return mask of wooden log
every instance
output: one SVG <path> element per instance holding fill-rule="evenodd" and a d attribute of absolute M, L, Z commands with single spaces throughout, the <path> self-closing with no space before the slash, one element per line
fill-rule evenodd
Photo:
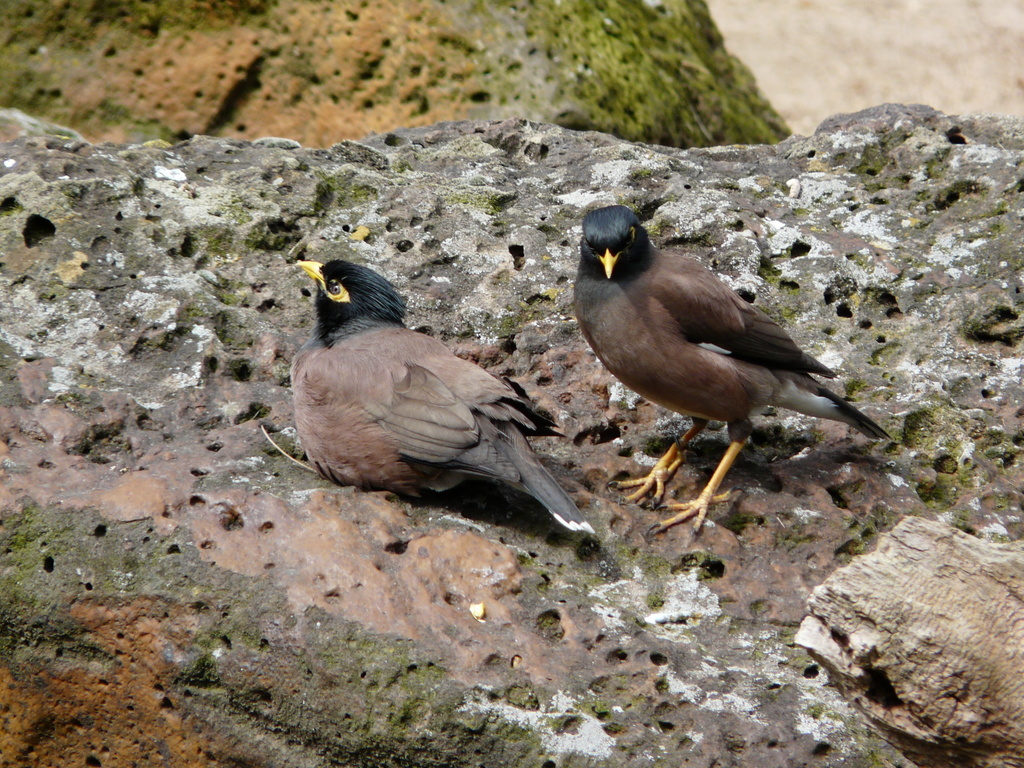
<path fill-rule="evenodd" d="M 896 748 L 923 767 L 1010 768 L 1024 766 L 1024 546 L 1018 543 L 1002 544 L 978 539 L 937 522 L 908 517 L 880 541 L 877 549 L 839 570 L 812 592 L 796 641 L 827 669 L 838 688 Z"/>

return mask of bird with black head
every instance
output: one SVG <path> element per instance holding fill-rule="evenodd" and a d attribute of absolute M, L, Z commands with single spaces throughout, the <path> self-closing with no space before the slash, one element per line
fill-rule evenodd
<path fill-rule="evenodd" d="M 876 440 L 890 437 L 880 425 L 819 383 L 812 376 L 835 378 L 835 372 L 800 349 L 783 328 L 741 297 L 699 262 L 683 254 L 656 249 L 634 211 L 618 204 L 589 212 L 583 219 L 580 258 L 575 286 L 575 310 L 584 337 L 610 372 L 638 394 L 673 411 L 692 417 L 693 427 L 665 453 L 646 477 L 619 485 L 637 489 L 626 498 L 635 502 L 648 497 L 657 505 L 664 494 L 665 485 L 682 463 L 682 449 L 713 420 L 727 422 L 730 444 L 707 485 L 695 500 L 667 506 L 677 513 L 655 527 L 658 532 L 695 517 L 694 528 L 700 529 L 711 504 L 726 500 L 729 494 L 715 494 L 754 428 L 750 417 L 771 404 L 808 415 L 843 422 Z"/>
<path fill-rule="evenodd" d="M 364 489 L 382 489 L 415 496 L 425 489 L 445 491 L 470 477 L 502 482 L 525 492 L 540 501 L 557 521 L 570 530 L 593 532 L 593 528 L 531 449 L 525 436 L 559 435 L 553 422 L 537 412 L 521 387 L 510 380 L 498 378 L 454 354 L 439 341 L 405 327 L 406 304 L 386 278 L 369 268 L 340 259 L 323 264 L 311 260 L 297 263 L 317 285 L 315 329 L 292 361 L 292 382 L 296 428 L 310 464 L 327 480 Z"/>

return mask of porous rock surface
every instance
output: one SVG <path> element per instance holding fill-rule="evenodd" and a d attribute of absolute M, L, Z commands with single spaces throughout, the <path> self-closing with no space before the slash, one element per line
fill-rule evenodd
<path fill-rule="evenodd" d="M 0 146 L 0 721 L 6 734 L 0 765 L 481 765 L 864 766 L 909 764 L 864 727 L 793 638 L 810 590 L 907 514 L 936 518 L 991 538 L 1018 539 L 1022 534 L 1021 231 L 1024 122 L 1001 116 L 944 116 L 926 108 L 888 106 L 828 121 L 815 135 L 772 145 L 677 151 L 521 121 L 441 123 L 312 151 L 280 139 L 254 142 L 199 137 L 167 149 L 28 137 Z M 582 341 L 570 310 L 581 217 L 591 207 L 616 201 L 636 207 L 658 241 L 704 260 L 842 377 L 834 385 L 884 426 L 894 440 L 874 443 L 840 425 L 781 412 L 764 418 L 725 483 L 738 491 L 696 538 L 687 526 L 647 537 L 659 513 L 626 503 L 607 483 L 645 469 L 687 421 L 637 399 L 614 382 Z M 534 443 L 598 531 L 596 537 L 566 534 L 531 502 L 484 484 L 415 500 L 330 486 L 272 449 L 260 428 L 297 454 L 288 387 L 288 363 L 311 327 L 310 281 L 293 264 L 299 258 L 350 258 L 379 268 L 409 299 L 411 321 L 493 372 L 518 378 L 567 435 Z M 724 430 L 711 430 L 695 442 L 671 490 L 684 499 L 700 490 L 726 446 Z"/>

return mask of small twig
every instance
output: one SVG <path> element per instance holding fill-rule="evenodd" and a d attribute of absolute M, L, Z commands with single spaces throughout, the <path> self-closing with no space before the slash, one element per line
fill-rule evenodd
<path fill-rule="evenodd" d="M 293 457 L 283 449 L 271 438 L 264 425 L 260 425 L 261 430 L 268 441 L 285 457 L 301 467 L 311 472 L 317 472 L 311 466 Z"/>

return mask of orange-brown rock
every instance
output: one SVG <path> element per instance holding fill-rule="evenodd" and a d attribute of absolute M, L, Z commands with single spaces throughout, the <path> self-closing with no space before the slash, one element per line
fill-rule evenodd
<path fill-rule="evenodd" d="M 704 4 L 690 0 L 611 4 L 599 9 L 584 0 L 489 4 L 442 0 L 399 0 L 357 1 L 291 0 L 218 3 L 154 0 L 86 5 L 10 0 L 0 36 L 0 104 L 25 109 L 73 127 L 95 140 L 179 139 L 202 133 L 251 139 L 282 135 L 312 147 L 442 120 L 519 117 L 611 132 L 629 139 L 680 145 L 773 141 L 787 134 L 783 123 L 759 93 L 750 74 L 725 48 Z"/>

